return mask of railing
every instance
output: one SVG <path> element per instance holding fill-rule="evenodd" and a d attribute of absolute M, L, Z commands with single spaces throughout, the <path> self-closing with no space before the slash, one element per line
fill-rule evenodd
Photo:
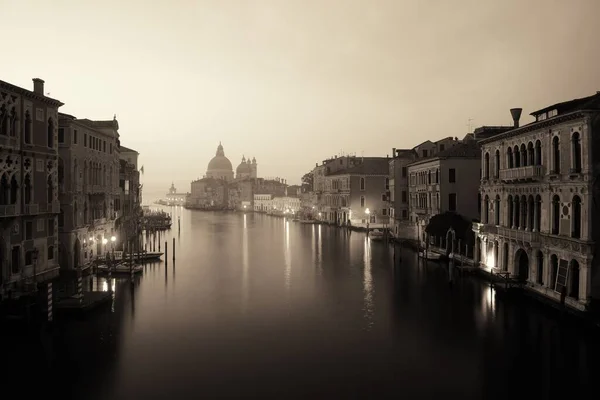
<path fill-rule="evenodd" d="M 0 217 L 11 217 L 19 215 L 19 206 L 16 204 L 12 205 L 0 205 Z"/>
<path fill-rule="evenodd" d="M 517 229 L 513 229 L 505 227 L 498 227 L 498 234 L 505 237 L 505 238 L 512 239 L 519 241 L 519 242 L 538 243 L 540 242 L 540 232 L 535 232 Z"/>
<path fill-rule="evenodd" d="M 504 181 L 527 180 L 533 180 L 540 179 L 544 175 L 543 166 L 539 165 L 532 165 L 523 167 L 506 169 L 500 170 L 500 179 Z"/>
<path fill-rule="evenodd" d="M 39 213 L 39 205 L 37 204 L 25 204 L 25 210 L 24 214 L 29 215 L 34 215 Z"/>

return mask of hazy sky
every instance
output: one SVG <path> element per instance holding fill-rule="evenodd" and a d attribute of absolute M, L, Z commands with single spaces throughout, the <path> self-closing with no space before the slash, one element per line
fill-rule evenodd
<path fill-rule="evenodd" d="M 393 147 L 411 147 L 426 139 L 465 135 L 469 117 L 474 125 L 511 124 L 509 107 L 524 107 L 524 122 L 530 122 L 529 113 L 552 103 L 596 93 L 600 88 L 600 23 L 600 0 L 361 0 L 214 0 L 210 1 L 66 0 L 0 0 L 3 40 L 0 79 L 31 89 L 33 76 L 46 80 L 46 92 L 65 103 L 61 111 L 81 118 L 110 119 L 117 113 L 122 144 L 140 151 L 146 191 L 165 192 L 172 179 L 181 191 L 189 191 L 189 181 L 202 175 L 220 140 L 235 168 L 243 155 L 256 157 L 260 176 L 280 176 L 295 184 L 318 161 L 342 151 L 386 156 Z"/>

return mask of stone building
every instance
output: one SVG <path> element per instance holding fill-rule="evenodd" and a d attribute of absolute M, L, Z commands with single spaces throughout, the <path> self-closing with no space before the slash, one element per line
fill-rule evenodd
<path fill-rule="evenodd" d="M 354 157 L 349 160 L 349 167 L 326 175 L 324 181 L 324 190 L 322 196 L 319 200 L 320 212 L 320 220 L 339 225 L 345 225 L 350 221 L 352 225 L 371 223 L 385 224 L 389 222 L 389 205 L 388 201 L 389 189 L 389 159 L 385 157 Z"/>
<path fill-rule="evenodd" d="M 228 203 L 228 186 L 226 181 L 222 179 L 208 178 L 204 178 L 193 181 L 191 184 L 191 192 L 187 206 L 190 208 L 208 209 L 209 208 L 221 209 L 227 207 Z"/>
<path fill-rule="evenodd" d="M 37 283 L 47 282 L 57 277 L 59 272 L 58 251 L 58 232 L 57 221 L 60 210 L 58 183 L 59 174 L 58 149 L 58 109 L 63 105 L 60 101 L 44 96 L 44 81 L 36 78 L 33 82 L 33 92 L 0 80 L 0 295 L 6 295 L 8 291 L 14 294 L 30 290 L 37 290 Z"/>
<path fill-rule="evenodd" d="M 253 208 L 255 212 L 261 212 L 265 213 L 270 211 L 273 207 L 272 201 L 273 197 L 270 193 L 255 193 L 253 197 Z"/>
<path fill-rule="evenodd" d="M 408 165 L 418 158 L 418 153 L 413 149 L 400 149 L 392 148 L 392 157 L 389 161 L 389 181 L 390 193 L 389 202 L 390 228 L 395 237 L 414 237 L 414 224 L 410 223 L 409 214 Z"/>
<path fill-rule="evenodd" d="M 62 269 L 75 269 L 86 265 L 96 257 L 105 254 L 113 244 L 110 240 L 115 234 L 115 219 L 121 216 L 121 202 L 119 190 L 119 142 L 118 123 L 116 119 L 105 121 L 94 121 L 87 119 L 78 119 L 73 116 L 60 113 L 59 118 L 58 143 L 59 153 L 59 163 L 58 176 L 61 211 L 59 218 L 59 232 L 60 246 L 59 257 Z"/>
<path fill-rule="evenodd" d="M 425 229 L 432 216 L 448 211 L 457 213 L 470 220 L 479 218 L 478 201 L 478 192 L 480 176 L 481 154 L 478 144 L 474 141 L 466 141 L 455 145 L 428 158 L 422 158 L 408 165 L 409 185 L 409 217 L 412 222 L 417 224 L 417 229 L 423 241 Z"/>
<path fill-rule="evenodd" d="M 257 179 L 257 163 L 254 157 L 250 162 L 250 159 L 246 160 L 244 155 L 241 162 L 236 169 L 236 180 L 251 179 Z"/>
<path fill-rule="evenodd" d="M 139 152 L 119 144 L 119 199 L 115 223 L 116 237 L 116 246 L 122 250 L 127 250 L 126 245 L 133 245 L 137 243 L 137 238 L 141 237 L 141 228 L 140 224 L 142 196 L 142 186 L 140 182 L 140 172 L 137 168 Z"/>
<path fill-rule="evenodd" d="M 520 109 L 511 110 L 515 123 L 514 129 L 497 136 L 482 141 L 481 222 L 473 225 L 477 236 L 476 257 L 482 267 L 489 271 L 507 271 L 513 276 L 527 283 L 527 288 L 556 301 L 560 301 L 561 292 L 565 290 L 567 306 L 585 310 L 592 296 L 597 296 L 598 268 L 594 245 L 598 239 L 600 222 L 595 202 L 598 193 L 595 187 L 598 163 L 594 160 L 593 149 L 600 151 L 600 142 L 592 136 L 600 131 L 600 92 L 592 96 L 556 104 L 531 113 L 536 122 L 519 127 Z M 593 277 L 596 285 L 592 285 Z"/>

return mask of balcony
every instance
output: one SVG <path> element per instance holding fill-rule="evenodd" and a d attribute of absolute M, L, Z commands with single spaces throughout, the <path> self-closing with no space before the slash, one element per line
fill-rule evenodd
<path fill-rule="evenodd" d="M 0 205 L 0 217 L 14 217 L 18 216 L 20 212 L 20 208 L 18 204 L 15 204 L 11 205 Z"/>
<path fill-rule="evenodd" d="M 523 167 L 506 169 L 500 170 L 500 179 L 505 182 L 523 181 L 523 182 L 540 180 L 544 174 L 544 170 L 543 166 L 539 165 L 532 165 Z"/>
<path fill-rule="evenodd" d="M 24 213 L 26 215 L 35 215 L 39 213 L 39 205 L 37 204 L 25 204 L 25 208 Z"/>
<path fill-rule="evenodd" d="M 498 234 L 508 239 L 512 239 L 518 241 L 516 242 L 535 244 L 540 243 L 540 233 L 538 232 L 527 231 L 519 229 L 513 229 L 505 227 L 498 227 Z"/>

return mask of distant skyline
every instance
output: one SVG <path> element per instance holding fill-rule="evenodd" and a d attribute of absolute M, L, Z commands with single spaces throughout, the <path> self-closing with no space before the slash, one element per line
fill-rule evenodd
<path fill-rule="evenodd" d="M 510 107 L 523 107 L 522 124 L 533 121 L 528 113 L 551 104 L 600 92 L 598 44 L 600 1 L 508 0 L 491 2 L 476 0 L 408 0 L 287 0 L 141 1 L 137 0 L 92 2 L 72 1 L 0 0 L 3 17 L 3 61 L 0 79 L 31 90 L 33 77 L 43 78 L 49 96 L 66 103 L 59 111 L 85 119 L 119 119 L 121 144 L 139 151 L 145 191 L 165 194 L 172 181 L 180 191 L 189 191 L 189 181 L 202 176 L 220 141 L 235 170 L 243 155 L 257 158 L 259 176 L 278 176 L 296 185 L 303 174 L 324 159 L 342 152 L 378 156 L 391 155 L 391 147 L 410 148 L 425 140 L 453 136 L 463 137 L 470 126 L 511 124 Z"/>

